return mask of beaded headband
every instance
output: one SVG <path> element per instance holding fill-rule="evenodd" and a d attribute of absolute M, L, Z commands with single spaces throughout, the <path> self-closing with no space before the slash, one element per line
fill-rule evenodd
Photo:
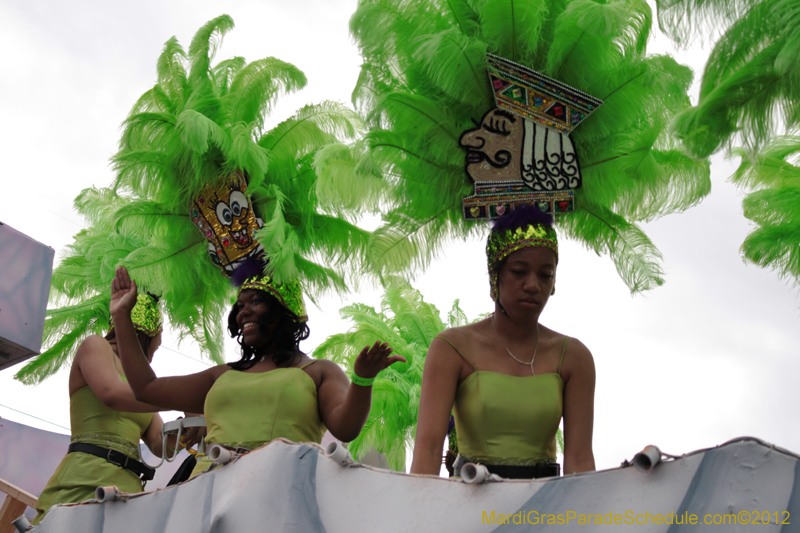
<path fill-rule="evenodd" d="M 271 277 L 266 275 L 257 275 L 248 278 L 243 282 L 239 289 L 239 295 L 244 290 L 251 289 L 260 290 L 266 292 L 274 297 L 288 310 L 298 317 L 301 322 L 306 322 L 308 318 L 302 294 L 301 286 L 297 280 L 291 280 L 285 283 L 281 284 L 274 283 Z"/>
<path fill-rule="evenodd" d="M 155 337 L 162 329 L 162 315 L 157 298 L 147 293 L 138 292 L 137 297 L 137 302 L 131 312 L 131 318 L 136 330 L 142 332 L 149 337 Z M 113 321 L 109 331 L 113 330 Z"/>
<path fill-rule="evenodd" d="M 494 301 L 498 301 L 498 282 L 500 265 L 511 253 L 527 247 L 544 247 L 553 251 L 558 262 L 558 247 L 556 231 L 552 226 L 541 223 L 534 223 L 517 228 L 490 232 L 486 248 L 491 289 L 491 296 Z"/>

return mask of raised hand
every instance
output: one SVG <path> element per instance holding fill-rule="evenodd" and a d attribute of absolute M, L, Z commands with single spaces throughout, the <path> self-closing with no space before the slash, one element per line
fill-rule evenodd
<path fill-rule="evenodd" d="M 117 267 L 113 281 L 112 279 L 110 310 L 111 314 L 125 314 L 129 315 L 137 301 L 137 288 L 135 282 L 130 277 L 125 267 Z"/>
<path fill-rule="evenodd" d="M 364 378 L 373 378 L 382 370 L 396 362 L 407 362 L 405 358 L 400 355 L 390 355 L 393 350 L 387 343 L 382 343 L 378 341 L 371 347 L 367 346 L 363 348 L 357 357 L 354 366 L 354 371 L 357 376 Z"/>

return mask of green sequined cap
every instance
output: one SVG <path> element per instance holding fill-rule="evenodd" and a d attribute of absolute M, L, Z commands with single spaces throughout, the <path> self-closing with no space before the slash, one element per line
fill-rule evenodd
<path fill-rule="evenodd" d="M 491 289 L 491 297 L 496 302 L 498 298 L 498 289 L 499 265 L 512 253 L 525 247 L 546 247 L 554 252 L 558 262 L 558 247 L 556 231 L 552 226 L 536 223 L 509 230 L 494 231 L 490 232 L 486 249 Z"/>
<path fill-rule="evenodd" d="M 308 318 L 302 294 L 301 286 L 297 280 L 291 280 L 282 284 L 275 283 L 270 276 L 262 275 L 258 275 L 246 279 L 239 289 L 239 295 L 244 290 L 249 289 L 253 289 L 265 291 L 273 296 L 287 309 L 297 316 L 301 322 L 306 322 Z"/>
<path fill-rule="evenodd" d="M 149 294 L 141 292 L 137 294 L 137 302 L 131 312 L 131 318 L 135 329 L 144 333 L 150 337 L 155 337 L 162 329 L 162 314 L 157 299 Z M 112 323 L 109 332 L 113 329 L 113 321 Z"/>

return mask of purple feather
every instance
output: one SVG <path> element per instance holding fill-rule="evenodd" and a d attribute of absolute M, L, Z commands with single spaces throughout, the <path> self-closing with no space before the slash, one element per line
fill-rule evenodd
<path fill-rule="evenodd" d="M 500 217 L 494 224 L 492 231 L 495 232 L 507 230 L 511 230 L 529 225 L 542 224 L 548 226 L 553 226 L 553 219 L 552 215 L 545 213 L 536 206 L 526 205 L 522 205 Z"/>
<path fill-rule="evenodd" d="M 263 274 L 264 269 L 267 263 L 261 259 L 248 258 L 236 267 L 231 277 L 231 283 L 236 287 L 240 287 L 247 279 L 257 275 Z"/>

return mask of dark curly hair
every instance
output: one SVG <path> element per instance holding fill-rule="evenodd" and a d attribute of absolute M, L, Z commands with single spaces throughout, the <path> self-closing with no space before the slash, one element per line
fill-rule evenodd
<path fill-rule="evenodd" d="M 268 325 L 277 324 L 271 333 L 272 339 L 272 346 L 275 350 L 272 356 L 273 361 L 279 366 L 293 359 L 298 353 L 302 353 L 299 349 L 299 343 L 309 337 L 310 333 L 308 325 L 285 307 L 277 298 L 265 291 L 254 289 L 247 289 L 257 291 L 267 304 L 269 311 L 258 317 L 258 321 L 260 332 L 265 335 L 269 335 Z M 253 366 L 258 360 L 256 350 L 252 347 L 244 344 L 236 318 L 241 307 L 235 302 L 228 316 L 228 330 L 232 338 L 235 338 L 241 347 L 242 353 L 240 360 L 228 364 L 233 370 L 245 370 Z"/>

